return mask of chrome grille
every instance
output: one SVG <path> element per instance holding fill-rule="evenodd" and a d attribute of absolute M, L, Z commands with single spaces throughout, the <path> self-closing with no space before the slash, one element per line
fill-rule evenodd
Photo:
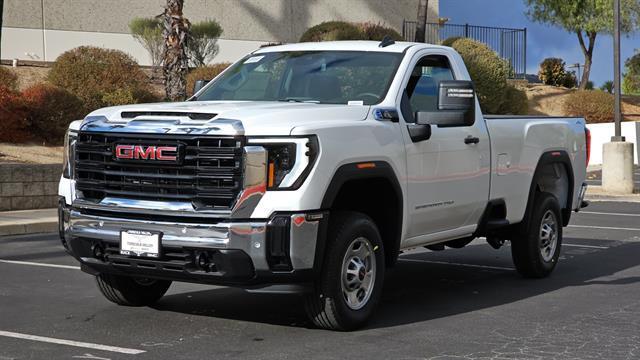
<path fill-rule="evenodd" d="M 99 201 L 105 197 L 111 197 L 149 200 L 191 202 L 195 209 L 226 210 L 232 207 L 242 187 L 242 147 L 244 142 L 243 137 L 164 135 L 124 134 L 80 132 L 76 145 L 76 164 L 75 173 L 77 189 L 80 197 L 86 200 Z M 115 158 L 114 149 L 117 144 L 151 145 L 160 146 L 179 146 L 181 150 L 179 162 L 143 160 L 122 161 Z"/>

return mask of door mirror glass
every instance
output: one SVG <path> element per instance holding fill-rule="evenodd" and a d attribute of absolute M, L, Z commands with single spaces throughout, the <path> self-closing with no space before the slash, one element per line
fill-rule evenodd
<path fill-rule="evenodd" d="M 422 111 L 416 113 L 416 124 L 425 124 L 436 125 L 440 127 L 471 126 L 475 121 L 475 90 L 471 81 L 446 80 L 439 82 L 437 111 L 428 112 Z"/>
<path fill-rule="evenodd" d="M 193 90 L 193 94 L 197 93 L 197 92 L 207 85 L 210 80 L 207 80 L 201 79 L 195 81 Z"/>

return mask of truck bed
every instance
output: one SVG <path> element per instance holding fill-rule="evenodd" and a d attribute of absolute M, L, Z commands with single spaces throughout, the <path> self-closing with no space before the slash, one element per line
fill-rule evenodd
<path fill-rule="evenodd" d="M 490 199 L 504 199 L 507 206 L 507 219 L 511 223 L 521 222 L 526 209 L 528 197 L 523 195 L 529 193 L 533 177 L 539 162 L 543 154 L 548 153 L 558 156 L 568 155 L 570 160 L 573 183 L 569 185 L 571 198 L 571 209 L 578 209 L 580 205 L 578 200 L 580 187 L 586 176 L 585 166 L 572 166 L 578 163 L 582 164 L 586 163 L 586 146 L 584 130 L 584 119 L 580 118 L 529 116 L 485 116 L 491 140 L 491 176 Z"/>

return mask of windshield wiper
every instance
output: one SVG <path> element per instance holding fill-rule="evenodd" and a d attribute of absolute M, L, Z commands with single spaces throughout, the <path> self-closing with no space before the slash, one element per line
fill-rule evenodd
<path fill-rule="evenodd" d="M 320 101 L 311 99 L 294 97 L 288 97 L 286 98 L 278 99 L 279 102 L 290 102 L 303 103 L 307 103 L 320 104 Z"/>

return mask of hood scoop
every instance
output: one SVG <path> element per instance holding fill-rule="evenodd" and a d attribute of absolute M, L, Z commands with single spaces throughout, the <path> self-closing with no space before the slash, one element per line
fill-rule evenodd
<path fill-rule="evenodd" d="M 183 112 L 159 111 L 124 111 L 120 114 L 122 119 L 133 119 L 142 116 L 160 116 L 183 117 L 187 117 L 192 120 L 204 120 L 202 121 L 210 120 L 217 116 L 217 114 L 207 113 Z"/>

